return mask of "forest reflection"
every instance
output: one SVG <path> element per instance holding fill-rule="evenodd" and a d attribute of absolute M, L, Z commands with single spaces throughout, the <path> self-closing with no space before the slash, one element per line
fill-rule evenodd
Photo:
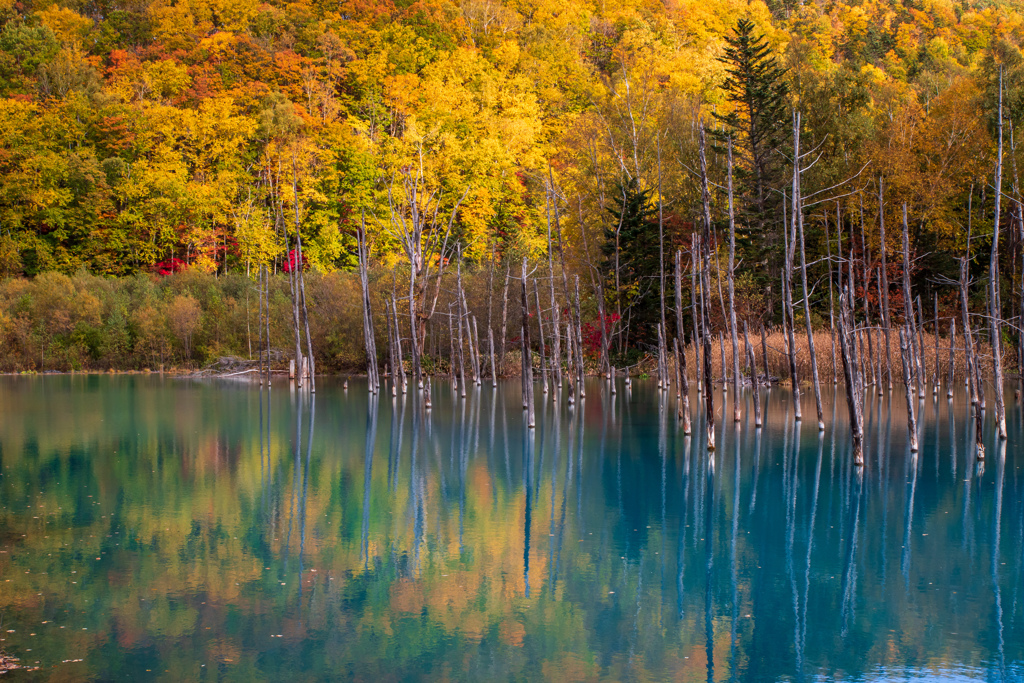
<path fill-rule="evenodd" d="M 853 465 L 843 405 L 826 396 L 826 431 L 793 421 L 791 396 L 782 388 L 763 392 L 765 427 L 754 430 L 749 394 L 737 424 L 718 415 L 717 451 L 707 452 L 699 414 L 688 438 L 677 425 L 675 398 L 639 381 L 614 393 L 595 379 L 580 404 L 538 400 L 536 429 L 525 428 L 517 384 L 472 388 L 465 399 L 436 383 L 430 410 L 417 395 L 369 395 L 364 386 L 318 383 L 318 392 L 153 378 L 81 376 L 1 379 L 0 475 L 3 648 L 42 668 L 26 677 L 169 678 L 244 680 L 382 678 L 529 679 L 751 679 L 1018 678 L 1024 675 L 1024 499 L 1017 443 L 1024 417 L 1018 404 L 1009 415 L 1010 449 L 986 428 L 987 463 L 975 460 L 973 427 L 963 395 L 919 404 L 921 452 L 910 454 L 899 397 L 868 397 L 864 469 Z"/>

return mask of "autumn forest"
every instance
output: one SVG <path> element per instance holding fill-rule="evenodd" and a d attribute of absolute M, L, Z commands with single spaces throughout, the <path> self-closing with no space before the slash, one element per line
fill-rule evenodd
<path fill-rule="evenodd" d="M 955 320 L 988 340 L 990 317 L 1005 320 L 1006 363 L 1015 367 L 1024 267 L 1016 127 L 1024 110 L 1024 14 L 1011 4 L 933 2 L 793 3 L 518 0 L 427 0 L 266 3 L 232 1 L 8 2 L 0 10 L 0 364 L 7 370 L 197 366 L 225 353 L 254 357 L 265 348 L 309 350 L 322 370 L 366 369 L 366 355 L 391 344 L 438 366 L 457 362 L 449 341 L 458 334 L 479 366 L 519 345 L 523 314 L 533 318 L 532 347 L 576 339 L 574 357 L 603 369 L 656 361 L 665 381 L 674 337 L 685 347 L 705 329 L 742 338 L 742 324 L 787 334 L 838 329 L 844 287 L 855 321 L 914 324 L 947 337 Z M 992 274 L 999 283 L 998 316 L 990 316 Z"/>

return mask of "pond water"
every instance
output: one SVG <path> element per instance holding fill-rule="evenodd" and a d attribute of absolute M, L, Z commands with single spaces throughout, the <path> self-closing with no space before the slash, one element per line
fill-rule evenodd
<path fill-rule="evenodd" d="M 538 406 L 536 431 L 525 430 L 517 381 L 471 389 L 463 401 L 445 384 L 436 384 L 429 413 L 414 396 L 368 398 L 364 383 L 320 380 L 315 399 L 282 383 L 267 391 L 246 383 L 137 376 L 0 377 L 0 648 L 39 670 L 8 673 L 9 680 L 216 681 L 439 680 L 1024 680 L 1024 459 L 1021 405 L 1008 407 L 1009 445 L 1000 449 L 986 421 L 987 462 L 976 463 L 964 394 L 921 402 L 921 453 L 912 458 L 907 445 L 903 394 L 869 397 L 864 471 L 851 464 L 845 405 L 825 396 L 826 432 L 816 431 L 813 397 L 805 394 L 803 426 L 793 425 L 791 395 L 781 388 L 764 391 L 766 427 L 754 430 L 749 393 L 738 427 L 716 391 L 718 450 L 707 454 L 698 415 L 691 440 L 677 427 L 675 399 L 640 381 L 611 395 L 605 382 L 592 380 L 583 405 Z"/>

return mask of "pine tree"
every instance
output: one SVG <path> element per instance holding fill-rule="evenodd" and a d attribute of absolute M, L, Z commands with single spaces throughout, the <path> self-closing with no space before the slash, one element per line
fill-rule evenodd
<path fill-rule="evenodd" d="M 759 227 L 763 227 L 774 204 L 771 189 L 782 181 L 782 158 L 774 152 L 785 143 L 789 117 L 789 87 L 785 80 L 786 70 L 778 65 L 764 36 L 755 33 L 754 23 L 742 17 L 737 24 L 734 35 L 726 37 L 725 54 L 718 59 L 727 66 L 728 77 L 723 85 L 727 98 L 734 106 L 730 112 L 715 117 L 725 128 L 724 135 L 731 134 L 737 159 L 736 175 L 747 213 Z"/>
<path fill-rule="evenodd" d="M 650 190 L 642 190 L 634 177 L 619 182 L 616 194 L 619 200 L 608 210 L 612 218 L 605 230 L 603 253 L 605 257 L 606 291 L 615 292 L 617 283 L 619 300 L 622 305 L 622 316 L 627 319 L 635 334 L 645 337 L 652 331 L 659 318 L 658 276 L 659 272 L 658 226 Z M 618 258 L 616 263 L 616 231 L 618 231 Z"/>

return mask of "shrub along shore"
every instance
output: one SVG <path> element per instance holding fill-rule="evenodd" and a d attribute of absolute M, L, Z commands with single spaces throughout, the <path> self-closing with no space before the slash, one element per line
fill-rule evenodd
<path fill-rule="evenodd" d="M 243 274 L 213 275 L 190 270 L 165 276 L 144 274 L 121 278 L 99 277 L 83 271 L 71 276 L 48 272 L 33 278 L 0 279 L 0 372 L 150 372 L 189 373 L 227 356 L 256 360 L 259 355 L 259 302 L 255 284 Z M 318 374 L 365 374 L 366 364 L 362 327 L 361 292 L 358 273 L 336 272 L 326 274 L 308 273 L 306 282 L 311 334 Z M 462 274 L 470 311 L 478 319 L 480 336 L 485 339 L 488 327 L 493 328 L 500 376 L 519 376 L 521 369 L 519 347 L 521 317 L 514 299 L 503 308 L 503 286 L 482 269 Z M 294 355 L 294 334 L 287 275 L 270 277 L 270 340 L 283 370 Z M 450 369 L 452 335 L 448 333 L 447 302 L 443 296 L 428 326 L 425 371 L 446 375 Z M 768 375 L 785 381 L 789 375 L 786 340 L 781 330 L 768 329 L 763 347 L 757 332 L 750 336 L 759 375 L 765 372 L 765 351 Z M 384 306 L 402 275 L 382 268 L 370 274 L 371 299 L 375 315 L 379 349 L 386 349 Z M 843 376 L 841 362 L 833 362 L 831 331 L 817 322 L 815 336 L 818 368 L 823 384 Z M 922 347 L 927 374 L 948 375 L 950 359 L 948 337 L 943 335 L 936 342 L 929 329 Z M 583 300 L 584 333 L 588 372 L 598 372 L 600 331 L 595 329 L 596 304 Z M 657 348 L 630 348 L 619 361 L 635 375 L 655 372 Z M 731 341 L 727 335 L 712 346 L 713 377 L 720 379 L 723 356 L 728 370 L 731 363 Z M 798 377 L 804 382 L 810 379 L 810 361 L 805 336 L 796 335 Z M 885 372 L 882 335 L 877 334 L 871 354 L 877 375 Z M 964 377 L 965 361 L 961 338 L 952 358 L 955 377 Z M 900 352 L 897 339 L 889 341 L 892 373 L 899 382 Z M 686 352 L 691 376 L 698 363 L 691 343 Z M 536 321 L 532 320 L 534 347 L 538 345 Z M 872 369 L 865 365 L 865 377 L 872 378 Z"/>

